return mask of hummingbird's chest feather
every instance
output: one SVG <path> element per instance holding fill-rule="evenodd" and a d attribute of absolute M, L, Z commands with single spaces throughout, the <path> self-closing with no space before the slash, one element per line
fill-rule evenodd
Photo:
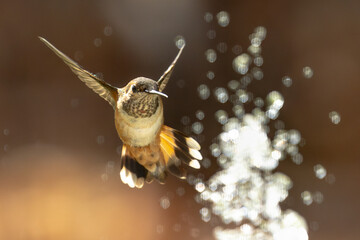
<path fill-rule="evenodd" d="M 156 137 L 159 133 L 160 129 L 163 124 L 163 108 L 161 100 L 160 105 L 157 109 L 155 113 L 149 117 L 142 118 L 130 116 L 120 105 L 115 112 L 115 125 L 119 136 L 124 144 L 135 147 L 139 147 L 146 146 L 155 141 Z"/>

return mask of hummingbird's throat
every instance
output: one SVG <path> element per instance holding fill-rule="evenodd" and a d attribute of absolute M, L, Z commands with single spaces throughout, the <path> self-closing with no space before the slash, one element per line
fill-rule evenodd
<path fill-rule="evenodd" d="M 137 99 L 130 98 L 123 102 L 123 108 L 126 113 L 131 116 L 137 118 L 148 118 L 152 116 L 157 110 L 159 106 L 159 97 L 157 96 L 155 97 L 150 95 Z"/>

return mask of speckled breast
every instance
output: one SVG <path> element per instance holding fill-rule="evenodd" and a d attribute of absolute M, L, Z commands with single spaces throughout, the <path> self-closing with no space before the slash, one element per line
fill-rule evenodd
<path fill-rule="evenodd" d="M 159 132 L 161 127 L 163 124 L 163 108 L 161 100 L 160 105 L 152 116 L 143 118 L 136 118 L 129 115 L 121 108 L 116 109 L 115 114 L 115 125 L 119 136 L 123 143 L 135 147 L 141 147 L 149 145 L 155 138 Z"/>

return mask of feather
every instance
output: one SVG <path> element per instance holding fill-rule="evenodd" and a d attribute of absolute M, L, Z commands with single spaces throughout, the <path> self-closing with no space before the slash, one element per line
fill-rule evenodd
<path fill-rule="evenodd" d="M 180 49 L 176 57 L 168 68 L 163 74 L 157 82 L 160 93 L 161 92 L 164 90 L 169 80 L 173 70 L 176 64 L 176 63 L 180 56 L 185 46 L 184 44 Z"/>
<path fill-rule="evenodd" d="M 186 178 L 186 171 L 181 164 L 181 162 L 179 158 L 175 155 L 175 151 L 174 147 L 170 144 L 169 145 L 168 141 L 161 137 L 160 144 L 161 149 L 163 153 L 165 165 L 166 165 L 166 169 L 175 176 L 180 178 L 182 179 Z"/>
<path fill-rule="evenodd" d="M 96 93 L 109 102 L 111 106 L 115 109 L 116 107 L 116 102 L 118 98 L 118 93 L 117 88 L 112 86 L 104 81 L 93 74 L 84 69 L 77 63 L 71 59 L 55 47 L 49 42 L 45 39 L 41 37 L 38 38 L 48 47 L 70 67 L 70 68 L 78 77 L 83 82 Z"/>
<path fill-rule="evenodd" d="M 138 188 L 142 188 L 144 184 L 145 181 L 149 182 L 152 179 L 147 180 L 148 172 L 148 170 L 141 165 L 133 158 L 131 156 L 127 150 L 127 148 L 124 144 L 122 148 L 121 160 L 121 164 L 120 177 L 121 179 L 124 184 L 128 184 L 131 188 L 137 187 Z"/>
<path fill-rule="evenodd" d="M 163 125 L 161 133 L 162 133 L 164 138 L 168 140 L 175 148 L 177 150 L 190 157 L 191 158 L 198 160 L 202 160 L 202 156 L 200 152 L 199 151 L 201 148 L 199 144 L 192 138 L 185 135 L 179 131 L 171 128 L 167 126 Z"/>
<path fill-rule="evenodd" d="M 198 161 L 202 159 L 202 154 L 198 151 L 200 150 L 200 146 L 193 138 L 187 137 L 183 134 L 177 130 L 171 128 L 167 126 L 163 125 L 160 134 L 160 145 L 164 155 L 165 164 L 170 172 L 176 172 L 174 166 L 179 168 L 178 172 L 186 172 L 181 164 L 183 162 L 192 167 L 197 169 L 201 167 Z"/>

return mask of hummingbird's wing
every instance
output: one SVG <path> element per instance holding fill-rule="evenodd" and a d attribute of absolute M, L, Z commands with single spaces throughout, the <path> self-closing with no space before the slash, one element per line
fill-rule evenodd
<path fill-rule="evenodd" d="M 117 88 L 112 86 L 104 81 L 93 74 L 84 69 L 78 64 L 60 51 L 45 39 L 41 37 L 38 38 L 47 46 L 58 56 L 63 60 L 78 77 L 82 81 L 90 88 L 99 95 L 111 104 L 114 109 L 116 108 L 116 102 L 118 98 L 118 93 Z"/>
<path fill-rule="evenodd" d="M 168 68 L 163 74 L 157 82 L 159 89 L 160 92 L 162 92 L 166 86 L 173 70 L 177 61 L 180 56 L 182 52 L 184 47 L 185 47 L 185 43 L 180 49 L 176 57 L 172 63 Z"/>

